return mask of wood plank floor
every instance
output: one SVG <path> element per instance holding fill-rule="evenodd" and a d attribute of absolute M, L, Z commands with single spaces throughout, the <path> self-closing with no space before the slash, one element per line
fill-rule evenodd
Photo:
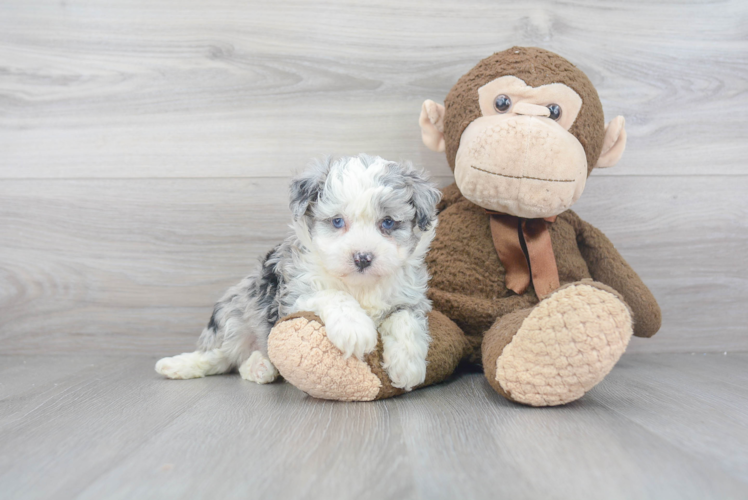
<path fill-rule="evenodd" d="M 444 384 L 381 402 L 353 404 L 315 400 L 283 382 L 261 387 L 231 375 L 188 381 L 166 381 L 153 372 L 154 356 L 0 356 L 0 498 L 47 499 L 291 498 L 434 499 L 472 498 L 717 499 L 748 498 L 748 354 L 627 354 L 604 382 L 580 400 L 564 407 L 537 409 L 511 404 L 494 393 L 479 373 L 463 373 Z"/>

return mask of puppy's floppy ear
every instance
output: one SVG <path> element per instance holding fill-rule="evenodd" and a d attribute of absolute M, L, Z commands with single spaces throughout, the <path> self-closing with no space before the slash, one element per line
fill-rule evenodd
<path fill-rule="evenodd" d="M 424 231 L 430 228 L 436 219 L 437 212 L 436 207 L 441 198 L 441 191 L 432 184 L 422 179 L 415 182 L 413 188 L 414 190 L 411 202 L 416 210 L 416 222 L 419 228 Z"/>
<path fill-rule="evenodd" d="M 298 221 L 301 217 L 305 215 L 311 204 L 316 202 L 324 186 L 332 164 L 332 159 L 328 157 L 321 161 L 315 162 L 300 174 L 293 179 L 290 186 L 290 207 L 294 221 Z"/>
<path fill-rule="evenodd" d="M 411 166 L 406 173 L 406 177 L 408 180 L 408 186 L 412 192 L 410 203 L 415 209 L 415 222 L 422 231 L 429 229 L 436 219 L 437 209 L 436 207 L 441 198 L 442 194 L 440 190 L 433 184 L 429 181 L 427 176 L 423 173 L 418 171 Z"/>

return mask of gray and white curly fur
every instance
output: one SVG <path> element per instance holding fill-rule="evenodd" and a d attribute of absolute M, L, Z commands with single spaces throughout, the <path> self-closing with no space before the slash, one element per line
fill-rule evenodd
<path fill-rule="evenodd" d="M 353 355 L 360 359 L 376 348 L 379 332 L 383 343 L 383 366 L 395 386 L 408 390 L 424 381 L 429 342 L 427 315 L 432 306 L 426 297 L 428 274 L 424 259 L 434 235 L 436 223 L 436 206 L 441 194 L 423 174 L 408 163 L 390 162 L 378 157 L 361 156 L 329 159 L 314 164 L 291 182 L 292 233 L 262 259 L 260 268 L 229 290 L 215 306 L 209 322 L 199 338 L 197 351 L 159 360 L 156 366 L 158 372 L 170 378 L 192 378 L 227 372 L 237 368 L 244 379 L 260 383 L 272 382 L 279 375 L 267 355 L 267 338 L 278 319 L 299 311 L 315 312 L 324 322 L 329 340 L 347 357 Z"/>

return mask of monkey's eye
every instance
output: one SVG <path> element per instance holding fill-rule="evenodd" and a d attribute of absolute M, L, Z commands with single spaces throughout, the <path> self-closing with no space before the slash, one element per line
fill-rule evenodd
<path fill-rule="evenodd" d="M 333 218 L 331 222 L 334 227 L 339 229 L 344 227 L 345 226 L 345 222 L 343 218 L 337 217 L 338 218 Z"/>
<path fill-rule="evenodd" d="M 390 230 L 394 227 L 395 223 L 395 221 L 390 217 L 385 217 L 381 222 L 381 226 L 383 230 Z"/>
<path fill-rule="evenodd" d="M 557 120 L 560 118 L 561 114 L 561 107 L 557 104 L 553 103 L 555 104 L 550 104 L 546 107 L 548 108 L 550 112 L 550 116 L 548 117 L 553 120 Z"/>
<path fill-rule="evenodd" d="M 512 102 L 510 98 L 506 95 L 502 94 L 495 98 L 494 107 L 498 113 L 504 113 L 508 111 L 511 106 Z"/>

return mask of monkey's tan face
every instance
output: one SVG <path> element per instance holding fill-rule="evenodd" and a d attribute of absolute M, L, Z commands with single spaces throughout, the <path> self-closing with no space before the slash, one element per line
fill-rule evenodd
<path fill-rule="evenodd" d="M 485 208 L 526 218 L 538 218 L 556 215 L 569 208 L 581 195 L 587 179 L 587 163 L 584 149 L 579 141 L 568 131 L 579 113 L 582 103 L 580 96 L 566 85 L 556 83 L 533 88 L 514 76 L 506 76 L 493 80 L 479 89 L 479 100 L 482 116 L 471 123 L 462 134 L 455 162 L 455 180 L 464 197 Z"/>

